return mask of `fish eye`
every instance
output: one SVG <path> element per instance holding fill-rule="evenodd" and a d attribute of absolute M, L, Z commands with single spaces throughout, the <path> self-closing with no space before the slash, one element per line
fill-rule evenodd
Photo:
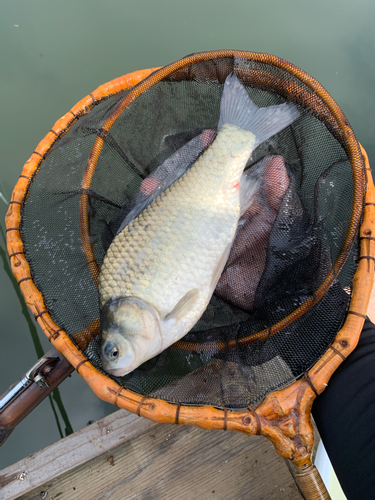
<path fill-rule="evenodd" d="M 111 360 L 115 360 L 119 355 L 119 351 L 116 345 L 112 342 L 108 342 L 105 346 L 104 348 L 104 352 L 105 356 Z"/>
<path fill-rule="evenodd" d="M 117 348 L 114 348 L 111 352 L 109 356 L 113 359 L 117 358 L 118 354 L 118 352 Z"/>

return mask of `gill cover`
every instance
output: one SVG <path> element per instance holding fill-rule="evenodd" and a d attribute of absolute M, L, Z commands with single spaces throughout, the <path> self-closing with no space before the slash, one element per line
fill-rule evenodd
<path fill-rule="evenodd" d="M 107 302 L 101 312 L 101 357 L 104 371 L 116 376 L 124 376 L 148 359 L 156 355 L 161 351 L 162 343 L 159 320 L 159 315 L 155 308 L 138 298 L 134 297 L 120 297 Z"/>

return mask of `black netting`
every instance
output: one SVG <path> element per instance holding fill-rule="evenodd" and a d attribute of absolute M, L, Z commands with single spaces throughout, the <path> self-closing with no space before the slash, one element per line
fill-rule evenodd
<path fill-rule="evenodd" d="M 351 162 L 339 128 L 325 104 L 301 82 L 277 68 L 243 59 L 228 58 L 196 64 L 177 72 L 151 87 L 126 107 L 109 131 L 103 131 L 104 123 L 127 93 L 119 93 L 97 104 L 62 136 L 43 162 L 29 189 L 22 213 L 22 236 L 35 283 L 41 292 L 55 322 L 80 345 L 89 327 L 99 316 L 98 292 L 82 247 L 80 219 L 82 196 L 88 196 L 90 237 L 97 263 L 100 267 L 107 249 L 126 213 L 134 207 L 134 196 L 143 180 L 188 143 L 200 144 L 189 158 L 193 161 L 210 144 L 218 123 L 223 82 L 234 68 L 245 85 L 252 100 L 259 106 L 269 106 L 291 100 L 299 105 L 302 114 L 295 123 L 256 148 L 245 170 L 261 177 L 263 188 L 251 210 L 243 215 L 230 257 L 211 302 L 199 322 L 178 344 L 169 348 L 128 375 L 117 379 L 125 388 L 177 403 L 207 404 L 237 408 L 255 405 L 268 393 L 289 384 L 315 363 L 326 350 L 342 325 L 351 295 L 353 277 L 356 267 L 358 246 L 356 241 L 340 270 L 334 265 L 344 245 L 353 208 L 353 178 Z M 89 189 L 82 190 L 82 179 L 95 142 L 99 136 L 104 142 Z M 276 325 L 309 299 L 317 301 L 305 314 L 295 318 L 278 331 Z M 91 341 L 86 353 L 94 365 L 100 369 L 99 336 Z M 327 293 L 318 301 L 317 291 L 333 267 L 334 279 Z M 289 94 L 279 82 L 294 81 L 300 92 Z M 362 212 L 363 198 L 355 199 L 355 210 Z M 197 140 L 211 134 L 205 145 Z M 272 189 L 277 202 L 266 194 Z M 265 331 L 260 339 L 255 335 Z"/>

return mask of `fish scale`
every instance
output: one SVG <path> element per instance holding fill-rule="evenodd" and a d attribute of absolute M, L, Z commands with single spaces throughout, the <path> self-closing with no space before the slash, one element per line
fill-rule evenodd
<path fill-rule="evenodd" d="M 202 289 L 201 305 L 206 304 L 213 274 L 221 256 L 233 239 L 239 216 L 239 191 L 232 193 L 232 196 L 223 196 L 223 187 L 239 182 L 244 166 L 254 146 L 255 136 L 250 132 L 244 131 L 233 125 L 226 125 L 209 148 L 184 176 L 179 179 L 152 203 L 114 239 L 103 262 L 100 278 L 100 294 L 102 307 L 108 300 L 118 297 L 134 296 L 143 299 L 154 306 L 162 315 L 170 312 L 179 300 L 190 290 L 196 288 Z M 148 278 L 144 276 L 136 278 L 131 271 L 137 271 L 140 265 L 139 260 L 143 265 Z M 234 156 L 243 144 L 247 144 L 246 150 L 238 159 Z M 178 284 L 175 284 L 174 276 L 178 276 Z M 182 268 L 190 272 L 181 273 Z M 172 282 L 164 279 L 169 276 Z"/>

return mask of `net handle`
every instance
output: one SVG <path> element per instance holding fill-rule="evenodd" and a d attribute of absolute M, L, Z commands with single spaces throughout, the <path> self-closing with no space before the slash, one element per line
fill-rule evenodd
<path fill-rule="evenodd" d="M 331 497 L 327 490 L 325 485 L 318 470 L 314 464 L 304 469 L 297 471 L 296 476 L 299 482 L 305 496 L 306 500 L 331 500 Z"/>

